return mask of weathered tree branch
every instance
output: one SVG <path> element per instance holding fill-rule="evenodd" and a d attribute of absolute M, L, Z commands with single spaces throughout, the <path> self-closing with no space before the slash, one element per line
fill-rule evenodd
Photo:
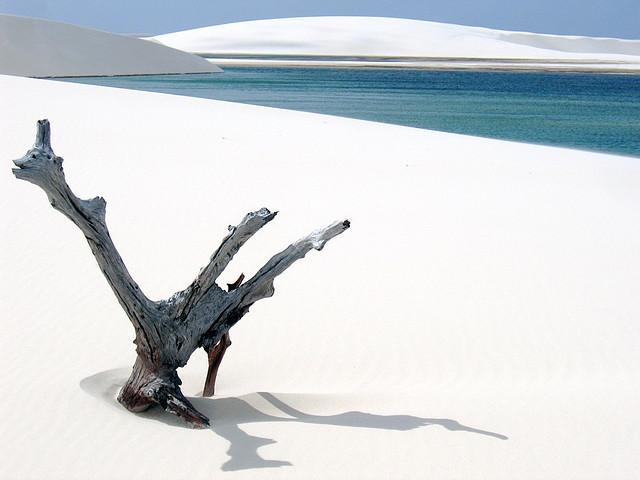
<path fill-rule="evenodd" d="M 249 280 L 236 291 L 235 295 L 241 298 L 237 307 L 242 308 L 248 307 L 258 300 L 272 296 L 274 292 L 273 283 L 275 277 L 281 274 L 296 261 L 305 257 L 308 252 L 313 249 L 320 251 L 329 240 L 342 233 L 351 226 L 348 220 L 333 223 L 333 224 L 323 229 L 317 230 L 305 237 L 300 239 L 273 257 Z"/>
<path fill-rule="evenodd" d="M 217 286 L 215 282 L 242 246 L 262 227 L 275 218 L 278 212 L 270 212 L 266 207 L 257 211 L 248 213 L 237 226 L 229 226 L 229 233 L 223 240 L 221 244 L 211 257 L 209 262 L 200 272 L 197 277 L 187 289 L 176 294 L 173 298 L 173 302 L 177 311 L 177 316 L 186 317 L 196 303 L 200 301 L 209 291 L 212 287 Z"/>
<path fill-rule="evenodd" d="M 209 424 L 209 419 L 197 411 L 181 391 L 177 368 L 184 366 L 194 351 L 202 346 L 208 353 L 209 365 L 204 391 L 205 395 L 213 395 L 218 370 L 226 349 L 230 344 L 229 329 L 245 315 L 253 303 L 274 294 L 273 280 L 297 260 L 302 258 L 312 249 L 321 250 L 327 241 L 345 231 L 350 225 L 347 220 L 333 224 L 299 240 L 272 258 L 249 280 L 243 284 L 243 275 L 224 292 L 215 282 L 245 242 L 277 215 L 266 208 L 247 214 L 236 227 L 229 227 L 230 232 L 189 287 L 166 300 L 154 302 L 147 298 L 132 278 L 111 239 L 105 219 L 106 202 L 101 197 L 85 200 L 77 198 L 66 183 L 62 165 L 63 159 L 54 154 L 50 141 L 50 126 L 48 120 L 39 120 L 37 126 L 36 142 L 26 155 L 14 162 L 17 168 L 13 170 L 16 177 L 35 184 L 44 190 L 52 206 L 72 221 L 84 234 L 100 268 L 135 329 L 138 356 L 130 377 L 119 393 L 118 401 L 132 412 L 142 411 L 155 404 L 180 417 L 193 427 L 203 427 Z"/>
<path fill-rule="evenodd" d="M 150 345 L 148 336 L 156 337 L 151 340 L 156 342 L 160 339 L 154 334 L 153 321 L 153 303 L 147 298 L 129 273 L 110 236 L 105 220 L 106 201 L 99 196 L 89 200 L 78 199 L 73 193 L 66 182 L 62 164 L 64 159 L 55 155 L 50 142 L 50 123 L 46 120 L 39 120 L 37 124 L 36 143 L 21 159 L 13 161 L 18 168 L 13 169 L 16 178 L 28 181 L 40 187 L 45 191 L 51 205 L 78 226 L 86 238 L 99 266 L 121 305 L 127 314 L 140 338 L 138 346 L 147 349 Z"/>
<path fill-rule="evenodd" d="M 336 222 L 325 228 L 315 231 L 291 245 L 270 259 L 252 278 L 229 293 L 227 297 L 228 303 L 222 308 L 217 320 L 212 323 L 202 337 L 203 347 L 208 351 L 220 342 L 224 334 L 244 316 L 256 301 L 272 296 L 274 292 L 273 283 L 275 277 L 281 274 L 296 261 L 302 258 L 312 249 L 322 250 L 327 241 L 343 232 L 351 226 L 348 219 L 340 222 Z"/>
<path fill-rule="evenodd" d="M 227 331 L 216 345 L 212 348 L 208 350 L 208 358 L 209 366 L 203 390 L 203 396 L 210 397 L 215 394 L 215 385 L 219 368 L 227 349 L 232 343 L 228 331 Z"/>
<path fill-rule="evenodd" d="M 227 331 L 217 344 L 208 347 L 204 347 L 207 351 L 209 365 L 203 391 L 203 396 L 209 397 L 214 395 L 215 391 L 215 384 L 217 377 L 218 370 L 228 347 L 232 344 L 229 333 Z M 236 281 L 231 284 L 227 284 L 227 290 L 232 291 L 238 288 L 244 279 L 244 274 L 241 274 Z"/>

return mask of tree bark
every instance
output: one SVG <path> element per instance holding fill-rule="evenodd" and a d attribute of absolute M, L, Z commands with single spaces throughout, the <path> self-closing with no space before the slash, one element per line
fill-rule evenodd
<path fill-rule="evenodd" d="M 208 353 L 209 366 L 203 392 L 203 396 L 212 397 L 215 393 L 215 385 L 219 368 L 227 349 L 232 343 L 228 332 L 223 335 L 221 339 Z"/>
<path fill-rule="evenodd" d="M 22 158 L 14 161 L 16 167 L 13 171 L 16 177 L 37 185 L 45 191 L 51 205 L 72 221 L 83 233 L 97 262 L 107 281 L 134 327 L 137 358 L 130 377 L 119 393 L 117 400 L 131 412 L 140 412 L 156 404 L 195 427 L 207 427 L 209 419 L 197 411 L 181 391 L 177 368 L 183 367 L 197 348 L 204 348 L 208 352 L 209 366 L 203 394 L 213 396 L 219 365 L 230 343 L 229 329 L 239 321 L 256 301 L 274 295 L 273 280 L 297 260 L 302 258 L 312 249 L 321 250 L 326 242 L 345 231 L 350 225 L 346 219 L 316 231 L 294 243 L 270 259 L 253 277 L 243 284 L 243 275 L 225 291 L 218 286 L 216 281 L 243 244 L 261 228 L 276 217 L 276 213 L 264 208 L 247 214 L 237 226 L 229 227 L 229 233 L 193 282 L 185 289 L 162 301 L 149 300 L 131 276 L 111 239 L 105 218 L 106 202 L 101 196 L 85 201 L 75 196 L 66 182 L 62 165 L 63 159 L 54 154 L 50 141 L 50 123 L 41 119 L 37 124 L 36 143 Z"/>

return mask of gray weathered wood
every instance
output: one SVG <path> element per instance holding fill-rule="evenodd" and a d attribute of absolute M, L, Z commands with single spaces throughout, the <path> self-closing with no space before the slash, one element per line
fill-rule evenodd
<path fill-rule="evenodd" d="M 349 222 L 345 220 L 316 231 L 294 243 L 273 257 L 250 279 L 242 284 L 243 275 L 225 291 L 217 285 L 216 281 L 243 244 L 261 228 L 276 217 L 276 213 L 264 208 L 247 214 L 237 226 L 229 228 L 229 233 L 196 278 L 185 290 L 178 292 L 168 299 L 156 302 L 149 300 L 131 276 L 111 239 L 105 219 L 106 203 L 100 196 L 86 201 L 76 197 L 67 184 L 62 166 L 63 159 L 54 154 L 50 140 L 50 123 L 41 119 L 37 124 L 36 143 L 22 158 L 14 161 L 16 168 L 12 170 L 17 178 L 33 183 L 44 190 L 52 206 L 72 221 L 84 234 L 103 274 L 134 327 L 137 358 L 130 377 L 118 395 L 119 402 L 132 412 L 142 411 L 153 405 L 158 405 L 196 428 L 209 425 L 209 419 L 197 411 L 181 391 L 177 368 L 183 367 L 197 348 L 204 348 L 208 353 L 210 365 L 205 384 L 204 395 L 213 394 L 216 375 L 225 350 L 230 344 L 228 330 L 241 319 L 255 302 L 274 294 L 273 280 L 292 264 L 303 257 L 312 249 L 321 250 L 326 242 L 349 228 Z"/>

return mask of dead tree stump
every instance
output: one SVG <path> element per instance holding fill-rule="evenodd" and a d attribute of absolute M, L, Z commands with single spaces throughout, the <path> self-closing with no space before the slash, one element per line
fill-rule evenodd
<path fill-rule="evenodd" d="M 65 215 L 82 231 L 101 270 L 134 327 L 137 358 L 130 377 L 119 393 L 118 401 L 132 412 L 140 412 L 156 404 L 178 416 L 192 426 L 201 428 L 209 425 L 209 419 L 197 411 L 181 391 L 177 368 L 183 367 L 197 348 L 207 350 L 210 365 L 205 384 L 204 395 L 213 395 L 218 367 L 229 344 L 229 329 L 239 321 L 256 301 L 272 296 L 274 292 L 273 280 L 312 249 L 321 250 L 327 241 L 344 232 L 350 225 L 348 220 L 340 221 L 300 239 L 273 257 L 251 278 L 243 283 L 243 276 L 224 290 L 215 282 L 243 244 L 261 228 L 273 219 L 277 214 L 265 208 L 247 214 L 236 227 L 229 227 L 229 233 L 193 282 L 185 289 L 162 301 L 153 301 L 147 298 L 129 273 L 110 236 L 105 219 L 106 201 L 99 196 L 86 201 L 76 197 L 67 184 L 62 165 L 63 159 L 54 154 L 50 141 L 50 126 L 48 120 L 39 120 L 35 144 L 23 157 L 15 161 L 14 173 L 17 178 L 35 184 L 44 190 L 52 207 Z"/>

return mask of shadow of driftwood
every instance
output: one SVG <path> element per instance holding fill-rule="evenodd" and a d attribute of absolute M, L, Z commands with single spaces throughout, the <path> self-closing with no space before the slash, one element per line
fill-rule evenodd
<path fill-rule="evenodd" d="M 380 415 L 356 411 L 351 411 L 333 415 L 314 415 L 305 413 L 292 407 L 272 393 L 260 392 L 242 397 L 216 398 L 190 398 L 197 409 L 212 419 L 211 430 L 228 441 L 230 445 L 228 450 L 229 460 L 222 465 L 222 470 L 227 471 L 288 466 L 290 462 L 283 460 L 270 460 L 262 458 L 258 452 L 259 447 L 275 443 L 275 439 L 253 436 L 240 429 L 241 424 L 264 422 L 291 422 L 349 427 L 405 431 L 433 425 L 440 426 L 450 431 L 459 431 L 482 435 L 504 440 L 509 439 L 504 435 L 463 425 L 455 420 L 440 418 L 425 418 L 408 415 Z M 116 369 L 102 372 L 84 379 L 80 382 L 81 388 L 91 395 L 117 406 L 115 399 L 118 390 L 124 383 L 129 373 L 128 369 Z M 188 428 L 178 418 L 156 408 L 140 414 L 139 416 L 176 427 Z M 264 399 L 286 416 L 277 416 L 264 413 L 252 406 L 246 399 Z"/>

